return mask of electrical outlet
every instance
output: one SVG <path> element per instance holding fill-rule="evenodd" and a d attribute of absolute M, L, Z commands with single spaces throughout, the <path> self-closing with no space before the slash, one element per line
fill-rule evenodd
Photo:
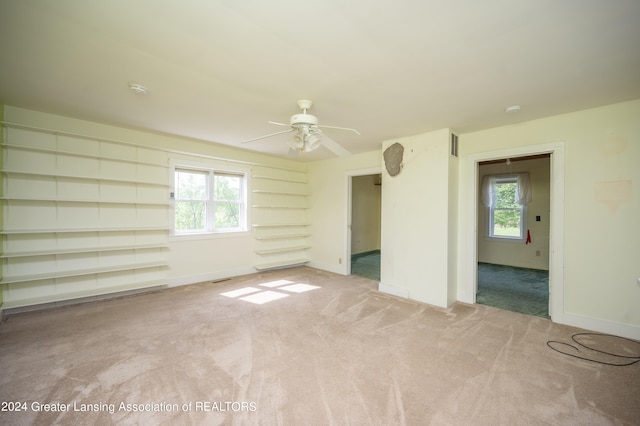
<path fill-rule="evenodd" d="M 539 250 L 538 249 L 535 253 L 536 256 L 540 256 L 541 255 L 541 251 Z"/>
<path fill-rule="evenodd" d="M 338 261 L 339 264 L 342 264 L 342 258 L 339 258 Z"/>

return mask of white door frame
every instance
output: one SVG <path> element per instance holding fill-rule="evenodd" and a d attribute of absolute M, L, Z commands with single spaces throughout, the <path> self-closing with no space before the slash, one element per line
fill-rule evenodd
<path fill-rule="evenodd" d="M 564 323 L 564 177 L 565 173 L 564 158 L 565 147 L 563 140 L 546 144 L 527 146 L 502 150 L 485 152 L 474 154 L 468 156 L 466 165 L 468 192 L 467 198 L 468 206 L 466 221 L 468 230 L 473 230 L 466 237 L 468 274 L 464 282 L 463 292 L 459 292 L 461 301 L 469 303 L 476 303 L 477 277 L 477 263 L 478 255 L 477 251 L 478 225 L 478 164 L 483 161 L 511 158 L 540 154 L 551 154 L 550 161 L 550 213 L 549 258 L 549 312 L 551 319 L 555 322 Z"/>
<path fill-rule="evenodd" d="M 355 176 L 362 176 L 378 174 L 382 173 L 382 166 L 364 169 L 350 170 L 345 172 L 346 188 L 345 195 L 346 193 L 346 200 L 345 204 L 346 208 L 346 222 L 347 228 L 345 234 L 346 239 L 344 244 L 345 250 L 342 258 L 344 259 L 343 266 L 343 272 L 346 276 L 351 274 L 351 248 L 352 204 L 352 178 Z"/>

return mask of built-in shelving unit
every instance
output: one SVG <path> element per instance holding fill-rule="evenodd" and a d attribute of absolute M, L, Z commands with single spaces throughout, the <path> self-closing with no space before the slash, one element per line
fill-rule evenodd
<path fill-rule="evenodd" d="M 302 265 L 308 262 L 307 252 L 311 247 L 309 243 L 310 229 L 307 216 L 308 202 L 306 172 L 294 170 L 272 169 L 264 167 L 253 169 L 252 184 L 252 212 L 256 259 L 254 266 L 257 270 L 265 270 Z"/>
<path fill-rule="evenodd" d="M 3 224 L 0 233 L 2 240 L 2 277 L 0 284 L 4 286 L 4 309 L 166 285 L 168 235 L 170 211 L 168 154 L 164 151 L 136 145 L 16 126 L 4 125 L 1 164 Z"/>

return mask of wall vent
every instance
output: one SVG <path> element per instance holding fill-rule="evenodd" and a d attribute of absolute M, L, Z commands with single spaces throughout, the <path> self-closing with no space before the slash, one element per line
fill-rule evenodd
<path fill-rule="evenodd" d="M 451 134 L 451 145 L 450 154 L 451 156 L 458 157 L 458 136 L 452 133 Z"/>

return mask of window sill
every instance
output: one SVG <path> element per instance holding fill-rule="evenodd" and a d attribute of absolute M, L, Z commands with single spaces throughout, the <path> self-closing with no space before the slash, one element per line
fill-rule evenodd
<path fill-rule="evenodd" d="M 510 243 L 510 244 L 517 243 L 524 243 L 526 239 L 517 237 L 515 238 L 503 237 L 499 237 L 485 236 L 485 240 L 489 242 Z"/>

